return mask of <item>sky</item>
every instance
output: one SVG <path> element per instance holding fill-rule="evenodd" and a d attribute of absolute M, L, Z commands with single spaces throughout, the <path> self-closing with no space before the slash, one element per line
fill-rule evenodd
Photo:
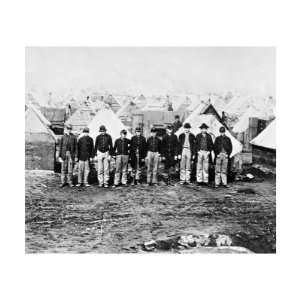
<path fill-rule="evenodd" d="M 27 47 L 25 55 L 26 61 L 26 92 L 37 90 L 49 93 L 50 92 L 58 94 L 70 91 L 88 88 L 105 90 L 112 93 L 129 93 L 134 95 L 142 93 L 146 95 L 151 94 L 161 95 L 179 93 L 220 93 L 228 91 L 236 91 L 256 95 L 270 95 L 275 96 L 275 81 L 276 59 L 275 48 L 271 47 L 159 47 L 155 48 L 91 47 Z"/>

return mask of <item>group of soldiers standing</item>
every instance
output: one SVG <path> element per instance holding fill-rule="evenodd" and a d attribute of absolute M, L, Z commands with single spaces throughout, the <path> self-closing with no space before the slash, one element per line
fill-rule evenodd
<path fill-rule="evenodd" d="M 170 171 L 179 161 L 180 171 L 180 184 L 191 184 L 191 171 L 192 161 L 196 162 L 196 180 L 199 185 L 207 185 L 209 180 L 209 164 L 212 163 L 212 153 L 214 153 L 215 159 L 215 186 L 219 187 L 220 185 L 227 186 L 227 178 L 228 160 L 232 151 L 232 144 L 230 139 L 225 133 L 225 127 L 221 126 L 219 130 L 220 134 L 213 143 L 211 135 L 207 132 L 208 126 L 204 123 L 199 127 L 201 131 L 197 136 L 190 132 L 192 126 L 188 123 L 184 123 L 184 132 L 177 137 L 174 133 L 174 129 L 172 125 L 167 126 L 165 135 L 161 138 L 157 137 L 157 132 L 155 128 L 151 129 L 150 136 L 147 140 L 143 135 L 140 127 L 135 128 L 135 135 L 130 139 L 127 138 L 127 131 L 123 129 L 120 133 L 120 137 L 113 144 L 111 136 L 107 133 L 104 124 L 99 127 L 99 134 L 96 138 L 95 143 L 89 135 L 89 128 L 84 128 L 82 136 L 78 139 L 72 132 L 72 125 L 66 125 L 65 132 L 60 142 L 59 153 L 59 159 L 62 165 L 61 178 L 61 187 L 67 184 L 73 188 L 72 180 L 74 163 L 78 161 L 78 187 L 82 185 L 89 186 L 88 181 L 88 175 L 90 171 L 90 161 L 93 160 L 98 164 L 97 178 L 98 176 L 99 187 L 109 187 L 110 165 L 111 158 L 115 159 L 116 167 L 114 176 L 113 187 L 121 185 L 126 186 L 128 182 L 128 164 L 130 163 L 132 170 L 132 185 L 137 185 L 141 183 L 141 169 L 146 162 L 147 170 L 147 185 L 157 185 L 158 181 L 158 167 L 161 160 L 164 164 L 164 167 L 168 174 L 168 184 L 170 179 Z"/>

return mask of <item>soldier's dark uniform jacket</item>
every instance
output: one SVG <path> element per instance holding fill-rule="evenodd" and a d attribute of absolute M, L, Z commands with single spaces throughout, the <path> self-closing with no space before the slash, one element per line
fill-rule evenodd
<path fill-rule="evenodd" d="M 82 161 L 84 161 L 88 160 L 93 157 L 94 153 L 93 139 L 89 136 L 81 136 L 83 137 L 79 138 L 77 148 L 78 146 L 78 159 Z"/>
<path fill-rule="evenodd" d="M 225 136 L 218 136 L 215 140 L 215 142 L 213 148 L 215 155 L 216 158 L 218 154 L 219 154 L 224 150 L 228 156 L 231 154 L 232 150 L 232 144 L 231 140 L 228 136 L 224 135 Z"/>
<path fill-rule="evenodd" d="M 138 152 L 140 159 L 144 159 L 146 157 L 147 151 L 147 146 L 146 139 L 144 136 L 140 135 L 141 136 L 133 136 L 131 139 L 130 155 L 135 157 Z"/>
<path fill-rule="evenodd" d="M 60 141 L 59 152 L 59 157 L 63 159 L 64 161 L 66 158 L 66 152 L 69 151 L 72 159 L 73 161 L 77 155 L 77 140 L 75 136 L 71 133 L 69 134 L 64 134 Z"/>
<path fill-rule="evenodd" d="M 207 151 L 211 152 L 213 149 L 213 141 L 211 135 L 207 133 L 206 133 L 205 137 L 202 133 L 198 133 L 200 134 L 197 134 L 195 142 L 195 152 L 197 152 L 201 150 Z M 205 140 L 206 137 L 206 142 Z"/>
<path fill-rule="evenodd" d="M 110 155 L 113 155 L 113 150 L 112 139 L 110 135 L 106 133 L 104 134 L 99 134 L 96 139 L 95 143 L 94 152 L 94 156 L 97 156 L 97 151 L 104 153 L 108 151 Z"/>
<path fill-rule="evenodd" d="M 154 136 L 156 137 L 149 137 L 147 141 L 147 151 L 155 152 L 159 152 L 161 155 L 161 141 L 158 137 Z"/>
<path fill-rule="evenodd" d="M 136 166 L 137 160 L 137 155 L 139 155 L 139 161 L 141 166 L 141 160 L 146 158 L 147 152 L 147 145 L 146 140 L 144 136 L 140 135 L 141 136 L 134 136 L 131 138 L 130 153 L 130 161 L 133 168 L 137 167 Z"/>
<path fill-rule="evenodd" d="M 189 140 L 191 155 L 193 156 L 195 153 L 195 136 L 190 131 L 189 136 Z M 183 133 L 179 135 L 179 141 L 178 154 L 181 155 L 185 140 L 186 133 Z"/>
<path fill-rule="evenodd" d="M 167 168 L 174 165 L 175 161 L 174 155 L 175 156 L 177 156 L 178 152 L 178 140 L 176 135 L 172 134 L 171 135 L 165 134 L 162 140 L 161 146 L 162 150 L 162 155 L 165 159 L 165 167 Z"/>
<path fill-rule="evenodd" d="M 129 155 L 130 151 L 130 140 L 126 138 L 118 138 L 117 140 L 116 138 L 115 144 L 113 150 L 114 155 Z"/>

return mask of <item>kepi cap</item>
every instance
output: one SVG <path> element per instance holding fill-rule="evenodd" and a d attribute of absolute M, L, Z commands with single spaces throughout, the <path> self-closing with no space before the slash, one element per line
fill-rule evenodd
<path fill-rule="evenodd" d="M 201 126 L 198 127 L 201 129 L 208 129 L 209 127 L 204 123 L 202 123 Z"/>
<path fill-rule="evenodd" d="M 101 125 L 99 129 L 99 131 L 106 131 L 106 127 L 103 125 Z"/>
<path fill-rule="evenodd" d="M 190 129 L 191 127 L 190 123 L 185 123 L 184 126 L 184 128 L 186 128 Z"/>
<path fill-rule="evenodd" d="M 87 127 L 86 126 L 83 130 L 84 133 L 89 133 L 89 128 Z"/>
<path fill-rule="evenodd" d="M 224 126 L 221 126 L 219 130 L 220 133 L 225 133 L 226 130 Z"/>

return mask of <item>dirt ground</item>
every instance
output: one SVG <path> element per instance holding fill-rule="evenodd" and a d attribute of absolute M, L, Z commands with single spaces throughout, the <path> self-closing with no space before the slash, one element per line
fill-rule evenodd
<path fill-rule="evenodd" d="M 81 253 L 99 253 L 142 252 L 140 245 L 147 241 L 168 238 L 174 236 L 192 234 L 224 234 L 231 237 L 234 246 L 241 246 L 257 253 L 276 253 L 276 188 L 275 179 L 266 179 L 261 182 L 237 182 L 229 185 L 227 189 L 222 188 L 200 187 L 195 185 L 187 186 L 181 186 L 173 182 L 172 186 L 167 186 L 161 181 L 158 187 L 149 187 L 145 185 L 112 189 L 100 189 L 95 185 L 88 188 L 58 188 L 60 181 L 59 174 L 40 171 L 26 171 L 26 200 L 25 205 L 26 253 L 56 252 Z"/>

